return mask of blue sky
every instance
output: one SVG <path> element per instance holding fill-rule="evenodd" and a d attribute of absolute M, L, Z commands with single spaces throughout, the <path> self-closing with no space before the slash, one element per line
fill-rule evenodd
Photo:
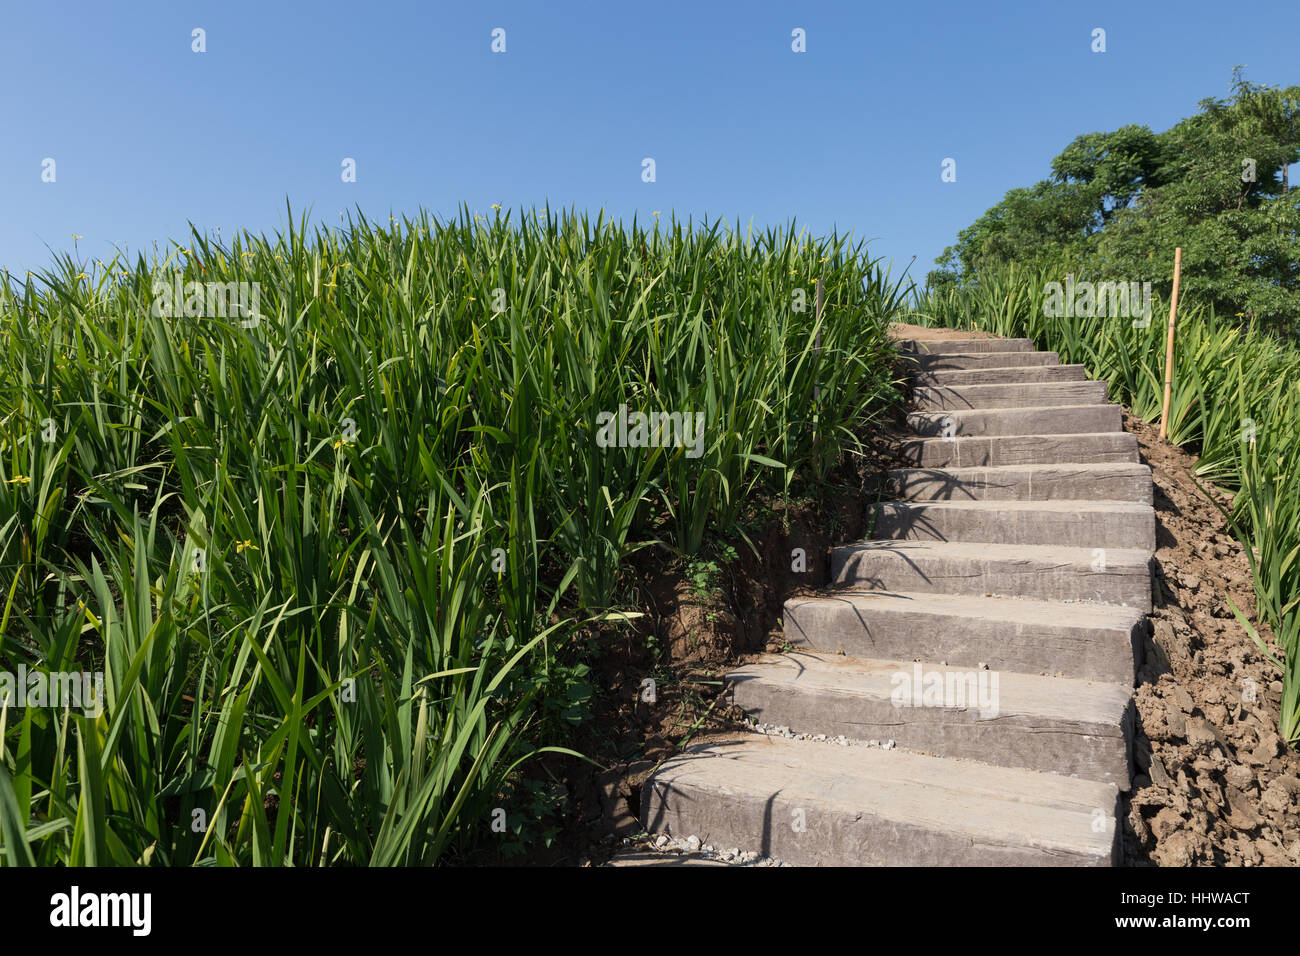
<path fill-rule="evenodd" d="M 474 211 L 549 203 L 628 217 L 658 210 L 764 226 L 796 220 L 818 233 L 835 229 L 873 240 L 870 249 L 923 277 L 944 245 L 1009 189 L 1044 178 L 1050 161 L 1076 134 L 1137 122 L 1161 131 L 1192 112 L 1202 97 L 1227 95 L 1231 67 L 1245 63 L 1250 81 L 1285 85 L 1300 82 L 1296 17 L 1282 5 L 1243 16 L 1221 2 L 1046 4 L 687 2 L 339 2 L 7 2 L 0 26 L 0 267 L 21 274 L 77 243 L 82 258 L 103 258 L 117 242 L 136 250 L 187 236 L 189 220 L 203 229 L 273 231 L 285 224 L 285 199 L 323 224 L 356 207 L 377 218 L 426 208 L 447 216 L 465 201 Z M 341 182 L 343 158 L 356 159 L 357 182 Z M 941 182 L 941 162 L 956 159 L 957 182 Z M 491 52 L 491 31 L 506 30 L 506 53 Z M 192 52 L 191 30 L 205 29 L 207 52 Z M 1105 28 L 1107 52 L 1093 54 L 1091 33 Z M 806 53 L 791 51 L 793 29 L 806 30 Z M 56 182 L 42 182 L 42 160 L 55 159 Z M 644 157 L 656 162 L 656 182 L 641 181 Z"/>

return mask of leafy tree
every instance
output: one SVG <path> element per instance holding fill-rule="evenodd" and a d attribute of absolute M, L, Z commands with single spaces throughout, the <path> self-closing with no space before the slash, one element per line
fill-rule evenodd
<path fill-rule="evenodd" d="M 1201 100 L 1200 112 L 1158 135 L 1143 126 L 1129 125 L 1108 133 L 1090 133 L 1077 137 L 1052 162 L 1052 177 L 1027 188 L 1014 189 L 958 236 L 958 242 L 943 252 L 930 284 L 973 280 L 982 268 L 1012 261 L 1031 264 L 1059 263 L 1081 275 L 1128 281 L 1149 281 L 1166 292 L 1175 245 L 1184 248 L 1184 293 L 1277 331 L 1300 330 L 1300 194 L 1289 187 L 1289 167 L 1300 158 L 1300 87 L 1280 88 L 1249 83 L 1236 68 L 1230 98 Z"/>

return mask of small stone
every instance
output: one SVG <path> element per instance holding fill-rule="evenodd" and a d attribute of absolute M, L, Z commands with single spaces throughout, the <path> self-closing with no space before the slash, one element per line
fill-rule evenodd
<path fill-rule="evenodd" d="M 669 839 L 666 835 L 660 834 L 656 839 L 654 845 L 657 848 L 661 849 L 668 845 Z"/>
<path fill-rule="evenodd" d="M 1249 767 L 1238 764 L 1234 764 L 1225 771 L 1225 779 L 1231 785 L 1244 792 L 1253 787 L 1255 776 Z"/>
<path fill-rule="evenodd" d="M 1227 821 L 1229 825 L 1238 830 L 1249 831 L 1258 827 L 1262 821 L 1251 805 L 1248 797 L 1235 787 L 1229 786 L 1226 790 L 1226 797 L 1231 811 L 1228 816 Z"/>
<path fill-rule="evenodd" d="M 1291 796 L 1286 787 L 1275 780 L 1264 793 L 1261 802 L 1263 806 L 1278 813 L 1285 813 L 1290 810 L 1291 802 Z"/>
<path fill-rule="evenodd" d="M 687 849 L 691 852 L 697 852 L 701 846 L 701 841 L 696 835 L 690 835 L 685 842 Z"/>
<path fill-rule="evenodd" d="M 1150 778 L 1153 785 L 1166 789 L 1171 789 L 1173 785 L 1164 767 L 1163 763 L 1158 756 L 1152 754 L 1150 761 Z"/>
<path fill-rule="evenodd" d="M 1168 724 L 1170 735 L 1175 738 L 1184 738 L 1186 734 L 1186 722 L 1183 715 L 1171 701 L 1165 700 L 1166 718 Z"/>

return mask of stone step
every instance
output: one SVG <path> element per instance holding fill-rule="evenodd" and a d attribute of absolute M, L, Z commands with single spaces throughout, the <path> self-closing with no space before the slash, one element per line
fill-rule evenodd
<path fill-rule="evenodd" d="M 969 352 L 932 354 L 924 353 L 902 353 L 909 365 L 920 371 L 969 370 L 1014 367 L 1031 367 L 1054 366 L 1059 364 L 1059 353 L 1048 351 L 1026 351 L 1004 352 L 971 351 Z"/>
<path fill-rule="evenodd" d="M 1058 775 L 861 746 L 849 747 L 751 734 L 700 742 L 664 762 L 642 787 L 642 820 L 647 829 L 682 836 L 696 835 L 713 845 L 750 846 L 765 855 L 797 865 L 1111 865 L 1116 862 L 1118 791 L 1113 785 Z"/>
<path fill-rule="evenodd" d="M 791 646 L 872 658 L 927 659 L 965 667 L 987 666 L 1000 671 L 1067 676 L 1085 680 L 1132 684 L 1147 631 L 1146 618 L 1139 609 L 1080 602 L 1042 601 L 935 593 L 844 590 L 820 596 L 789 599 L 783 608 L 783 637 Z"/>
<path fill-rule="evenodd" d="M 875 520 L 872 538 L 1060 546 L 1083 548 L 1131 548 L 1155 551 L 1155 516 L 1151 504 L 1086 499 L 1038 501 L 998 500 L 884 502 L 870 508 Z"/>
<path fill-rule="evenodd" d="M 1008 383 L 961 385 L 919 386 L 913 391 L 913 402 L 917 410 L 959 410 L 1062 406 L 1104 405 L 1108 399 L 1106 382 L 1085 380 L 1072 382 Z"/>
<path fill-rule="evenodd" d="M 763 657 L 728 673 L 732 702 L 757 721 L 805 734 L 822 734 L 861 740 L 893 741 L 906 750 L 1054 773 L 1114 784 L 1123 792 L 1130 788 L 1130 745 L 1133 722 L 1130 686 L 910 661 L 853 658 L 797 652 Z"/>
<path fill-rule="evenodd" d="M 962 339 L 951 338 L 947 339 L 913 339 L 900 341 L 900 349 L 911 354 L 945 355 L 956 354 L 1026 352 L 1034 352 L 1034 346 L 1031 340 L 1023 338 L 1016 339 L 1000 338 L 976 338 Z"/>
<path fill-rule="evenodd" d="M 1033 366 L 1033 365 L 1005 367 L 919 371 L 915 373 L 915 384 L 923 386 L 952 386 L 982 384 L 1051 382 L 1088 380 L 1084 365 L 1049 365 Z"/>
<path fill-rule="evenodd" d="M 1110 547 L 1089 549 L 1054 546 L 951 542 L 870 540 L 837 547 L 831 553 L 831 576 L 837 584 L 873 590 L 1021 597 L 1039 600 L 1086 601 L 1134 607 L 1148 613 L 1151 609 L 1150 551 Z"/>
<path fill-rule="evenodd" d="M 1122 409 L 1116 404 L 1087 405 L 1022 407 L 1016 408 L 952 410 L 911 412 L 907 416 L 907 425 L 920 437 L 970 437 L 1026 435 L 1060 435 L 1122 431 Z"/>
<path fill-rule="evenodd" d="M 1136 463 L 1140 461 L 1136 434 L 1117 431 L 1064 435 L 1040 434 L 943 438 L 904 439 L 899 446 L 900 458 L 920 468 L 995 467 L 1030 464 L 1091 463 Z"/>
<path fill-rule="evenodd" d="M 1152 504 L 1152 481 L 1149 465 L 1128 462 L 1106 462 L 1097 464 L 1058 464 L 906 469 L 891 470 L 889 474 L 897 497 L 914 500 L 1038 500 L 1091 499 Z"/>

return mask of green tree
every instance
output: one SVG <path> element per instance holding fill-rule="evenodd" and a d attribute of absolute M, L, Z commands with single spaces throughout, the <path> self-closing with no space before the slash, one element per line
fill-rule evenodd
<path fill-rule="evenodd" d="M 1183 247 L 1184 293 L 1275 331 L 1295 332 L 1300 326 L 1300 195 L 1289 187 L 1289 167 L 1300 158 L 1300 87 L 1280 88 L 1249 83 L 1236 68 L 1229 99 L 1203 99 L 1199 112 L 1159 135 L 1137 125 L 1077 137 L 1052 162 L 1052 177 L 1028 188 L 1015 189 L 958 236 L 958 241 L 941 255 L 931 283 L 972 281 L 983 267 L 1009 262 L 1053 264 L 1102 279 L 1149 281 L 1166 292 L 1175 245 Z"/>

